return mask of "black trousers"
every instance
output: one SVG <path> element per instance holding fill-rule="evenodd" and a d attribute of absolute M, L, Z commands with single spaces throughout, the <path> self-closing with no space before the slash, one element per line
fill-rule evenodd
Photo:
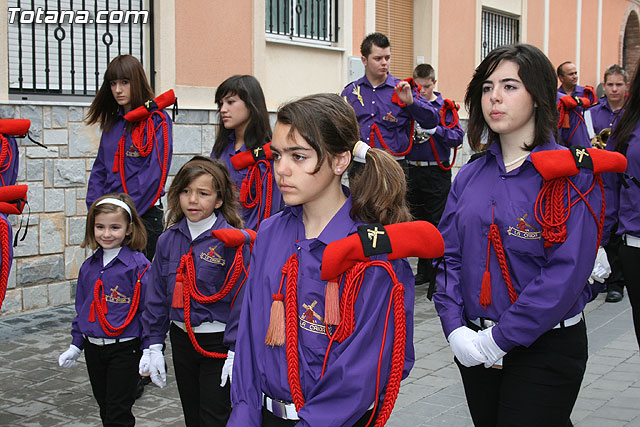
<path fill-rule="evenodd" d="M 629 246 L 622 244 L 619 251 L 620 259 L 624 278 L 630 303 L 632 308 L 632 314 L 637 341 L 640 347 L 640 248 Z"/>
<path fill-rule="evenodd" d="M 198 427 L 225 426 L 231 413 L 230 392 L 230 383 L 228 380 L 224 387 L 220 387 L 222 369 L 226 359 L 211 358 L 203 356 L 195 350 L 186 332 L 172 322 L 170 330 L 170 336 L 175 374 L 185 419 L 186 427 Z M 225 353 L 229 350 L 223 343 L 223 332 L 218 333 L 206 333 L 196 334 L 197 341 L 202 348 L 209 351 Z"/>
<path fill-rule="evenodd" d="M 89 376 L 94 396 L 100 408 L 100 416 L 104 426 L 135 426 L 135 419 L 131 411 L 135 400 L 135 392 L 138 375 L 138 366 L 141 355 L 139 338 L 129 341 L 100 346 L 85 342 L 85 357 Z"/>
<path fill-rule="evenodd" d="M 615 230 L 611 235 L 609 243 L 604 246 L 611 269 L 612 270 L 609 276 L 605 281 L 608 292 L 614 290 L 617 291 L 622 292 L 624 287 L 624 280 L 619 252 L 622 245 L 622 240 L 620 236 L 615 234 Z"/>
<path fill-rule="evenodd" d="M 448 195 L 451 187 L 451 171 L 444 171 L 438 166 L 418 166 L 408 165 L 408 201 L 414 219 L 428 221 L 437 227 L 443 213 Z M 420 258 L 418 262 L 417 270 L 418 274 L 422 274 L 427 280 L 431 279 L 433 271 L 432 266 L 432 260 Z M 445 167 L 450 164 L 446 161 L 444 164 Z"/>
<path fill-rule="evenodd" d="M 554 329 L 544 334 L 528 348 L 518 347 L 512 350 L 503 358 L 503 369 L 485 368 L 481 365 L 468 368 L 463 366 L 456 360 L 462 377 L 467 401 L 475 427 L 505 427 L 509 426 L 552 427 L 564 427 L 569 425 L 569 418 L 578 395 L 585 370 L 588 357 L 586 327 L 583 320 L 576 325 L 564 328 Z"/>
<path fill-rule="evenodd" d="M 296 425 L 299 421 L 291 420 L 284 420 L 274 415 L 270 412 L 263 406 L 262 411 L 263 422 L 262 423 L 262 427 L 292 427 Z M 367 424 L 372 413 L 373 409 L 371 409 L 364 414 L 352 427 L 365 427 Z M 376 420 L 375 416 L 370 425 L 374 427 Z M 379 404 L 378 408 L 381 406 Z"/>
<path fill-rule="evenodd" d="M 148 260 L 152 261 L 155 254 L 157 239 L 163 231 L 163 210 L 158 206 L 153 206 L 142 215 L 141 219 L 147 233 L 147 243 L 145 249 L 142 251 Z"/>

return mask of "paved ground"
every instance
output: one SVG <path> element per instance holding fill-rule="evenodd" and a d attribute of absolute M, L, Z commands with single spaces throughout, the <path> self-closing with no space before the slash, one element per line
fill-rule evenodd
<path fill-rule="evenodd" d="M 67 348 L 70 341 L 69 328 L 75 311 L 71 305 L 44 311 L 0 319 L 0 425 L 19 426 L 100 426 L 98 409 L 91 392 L 83 356 L 78 365 L 69 370 L 58 367 L 57 356 Z M 627 298 L 616 304 L 604 303 L 604 295 L 600 295 L 597 300 L 589 304 L 586 311 L 589 339 L 590 356 L 582 390 L 572 416 L 574 424 L 581 427 L 640 426 L 640 359 L 631 320 L 631 311 Z M 419 288 L 416 306 L 415 339 L 417 361 L 410 377 L 403 382 L 393 415 L 387 425 L 392 427 L 437 426 L 455 427 L 472 425 L 466 405 L 458 371 L 452 361 L 452 355 L 444 338 L 432 304 L 424 295 L 425 289 Z M 176 385 L 170 368 L 168 386 L 164 389 L 148 386 L 143 397 L 136 402 L 134 409 L 138 426 L 184 426 Z"/>

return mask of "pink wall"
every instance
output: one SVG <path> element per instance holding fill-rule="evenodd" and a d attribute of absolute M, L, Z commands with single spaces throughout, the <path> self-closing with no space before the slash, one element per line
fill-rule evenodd
<path fill-rule="evenodd" d="M 631 2 L 627 0 L 606 0 L 606 7 L 603 7 L 602 45 L 601 64 L 601 74 L 600 79 L 602 79 L 605 70 L 608 66 L 616 63 L 621 65 L 622 57 L 622 41 L 626 24 L 627 12 Z M 634 70 L 627 70 L 631 72 Z"/>
<path fill-rule="evenodd" d="M 582 18 L 581 23 L 580 60 L 579 81 L 581 85 L 589 85 L 595 88 L 599 81 L 596 77 L 597 67 L 597 50 L 598 0 L 582 0 Z"/>
<path fill-rule="evenodd" d="M 444 97 L 452 99 L 462 105 L 466 87 L 472 76 L 475 68 L 475 33 L 476 25 L 475 18 L 476 4 L 475 0 L 458 0 L 456 1 L 441 1 L 439 7 L 438 60 L 437 90 L 442 93 Z"/>
<path fill-rule="evenodd" d="M 353 28 L 352 32 L 353 40 L 353 47 L 351 55 L 356 56 L 360 56 L 360 45 L 365 36 L 365 0 L 353 0 Z"/>
<path fill-rule="evenodd" d="M 527 4 L 527 43 L 535 46 L 542 50 L 543 50 L 544 36 L 544 7 L 541 7 L 540 3 L 533 1 L 529 1 Z"/>
<path fill-rule="evenodd" d="M 250 74 L 252 70 L 252 57 L 253 9 L 251 0 L 191 0 L 188 6 L 182 2 L 176 2 L 175 12 L 176 38 L 176 85 L 214 87 L 232 74 Z"/>
<path fill-rule="evenodd" d="M 561 1 L 550 1 L 549 32 L 549 49 L 548 56 L 555 68 L 564 61 L 575 61 L 576 43 L 576 0 L 565 0 Z"/>

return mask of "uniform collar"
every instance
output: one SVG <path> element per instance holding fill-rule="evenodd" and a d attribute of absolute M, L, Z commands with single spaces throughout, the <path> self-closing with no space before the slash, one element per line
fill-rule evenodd
<path fill-rule="evenodd" d="M 117 260 L 126 266 L 127 266 L 131 263 L 134 252 L 128 245 L 122 245 L 121 249 L 114 259 L 109 262 L 105 267 L 113 265 Z M 102 266 L 103 252 L 104 252 L 102 247 L 99 247 L 97 251 L 92 255 L 92 263 L 98 263 Z"/>
<path fill-rule="evenodd" d="M 394 88 L 397 79 L 390 74 L 392 73 L 389 72 L 385 81 L 377 87 L 388 86 Z M 356 86 L 358 86 L 362 84 L 364 84 L 372 88 L 374 88 L 374 86 L 370 83 L 365 74 L 365 75 L 358 80 L 356 82 Z"/>
<path fill-rule="evenodd" d="M 429 101 L 431 104 L 436 105 L 441 109 L 444 103 L 444 100 L 440 92 L 434 91 L 435 96 L 436 94 L 436 99 L 433 101 Z"/>
<path fill-rule="evenodd" d="M 182 234 L 191 242 L 195 243 L 196 242 L 204 239 L 210 237 L 210 234 L 204 233 L 197 237 L 196 239 L 192 241 L 186 218 L 187 217 L 183 217 L 178 223 L 173 225 L 169 229 Z M 222 214 L 218 209 L 213 212 L 216 214 L 216 220 L 210 230 L 215 230 L 226 227 L 228 224 Z"/>

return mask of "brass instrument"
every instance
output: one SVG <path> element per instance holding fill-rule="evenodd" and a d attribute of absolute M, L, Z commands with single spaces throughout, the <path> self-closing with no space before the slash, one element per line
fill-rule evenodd
<path fill-rule="evenodd" d="M 602 130 L 599 133 L 593 137 L 591 141 L 594 148 L 604 149 L 606 146 L 607 141 L 611 133 L 611 128 L 606 128 Z"/>

